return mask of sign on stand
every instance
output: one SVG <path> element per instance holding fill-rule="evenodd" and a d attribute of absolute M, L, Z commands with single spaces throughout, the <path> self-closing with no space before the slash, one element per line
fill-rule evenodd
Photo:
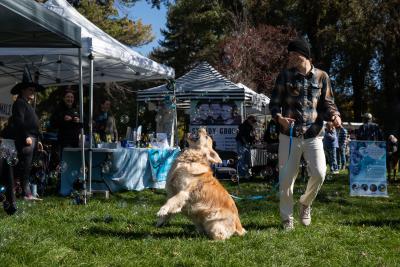
<path fill-rule="evenodd" d="M 350 144 L 350 196 L 359 196 L 388 197 L 386 173 L 386 143 L 381 141 L 351 141 Z"/>
<path fill-rule="evenodd" d="M 214 140 L 216 144 L 216 149 L 227 151 L 237 151 L 235 139 L 239 125 L 241 122 L 241 101 L 232 101 L 225 99 L 220 100 L 191 100 L 190 121 L 190 132 L 195 134 L 200 127 L 206 128 L 208 133 Z"/>
<path fill-rule="evenodd" d="M 236 152 L 237 149 L 236 144 L 236 140 L 235 140 L 238 128 L 238 126 L 237 125 L 233 126 L 225 126 L 205 125 L 197 126 L 190 125 L 190 132 L 193 133 L 197 133 L 198 129 L 201 127 L 206 128 L 207 131 L 210 136 L 212 136 L 213 140 L 214 140 L 216 145 L 216 149 L 221 150 L 228 151 L 232 151 Z"/>

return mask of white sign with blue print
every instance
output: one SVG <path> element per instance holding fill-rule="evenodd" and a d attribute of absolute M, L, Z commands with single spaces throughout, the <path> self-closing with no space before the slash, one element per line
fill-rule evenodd
<path fill-rule="evenodd" d="M 388 196 L 386 173 L 386 143 L 381 141 L 351 141 L 350 144 L 350 196 L 363 196 L 386 197 Z"/>

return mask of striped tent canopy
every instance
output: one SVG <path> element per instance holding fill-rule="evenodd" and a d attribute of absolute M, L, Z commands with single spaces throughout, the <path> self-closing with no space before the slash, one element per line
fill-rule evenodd
<path fill-rule="evenodd" d="M 190 71 L 176 80 L 176 95 L 178 108 L 190 108 L 190 100 L 214 100 L 212 99 L 227 100 L 244 101 L 247 106 L 260 107 L 260 109 L 269 105 L 269 98 L 263 94 L 259 94 L 244 85 L 240 83 L 236 84 L 232 82 L 223 76 L 207 62 L 202 62 Z M 157 87 L 139 91 L 137 93 L 137 101 L 141 102 L 158 101 L 164 100 L 166 96 L 173 93 L 167 89 L 167 84 L 164 84 Z"/>

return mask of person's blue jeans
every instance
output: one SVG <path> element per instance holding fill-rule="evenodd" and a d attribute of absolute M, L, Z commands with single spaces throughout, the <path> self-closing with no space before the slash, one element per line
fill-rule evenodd
<path fill-rule="evenodd" d="M 346 146 L 342 146 L 344 147 L 337 149 L 337 153 L 338 157 L 337 159 L 338 163 L 337 163 L 339 168 L 342 169 L 344 169 L 346 166 Z"/>
<path fill-rule="evenodd" d="M 250 176 L 249 168 L 250 162 L 250 149 L 249 147 L 242 144 L 242 143 L 238 141 L 237 143 L 238 161 L 237 165 L 238 173 L 239 176 L 242 177 Z"/>
<path fill-rule="evenodd" d="M 337 161 L 337 157 L 336 152 L 337 154 L 337 148 L 328 148 L 327 150 L 328 162 L 331 171 L 337 171 L 338 169 Z"/>

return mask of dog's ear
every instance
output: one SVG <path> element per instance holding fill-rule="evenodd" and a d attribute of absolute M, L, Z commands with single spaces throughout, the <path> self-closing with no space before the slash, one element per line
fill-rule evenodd
<path fill-rule="evenodd" d="M 209 162 L 214 164 L 217 163 L 222 163 L 222 161 L 217 152 L 215 152 L 212 148 L 211 150 L 210 148 L 209 153 L 207 153 L 207 158 Z"/>
<path fill-rule="evenodd" d="M 199 163 L 197 163 L 193 162 L 195 163 L 190 163 L 190 166 L 188 172 L 192 175 L 200 175 L 206 173 L 210 171 L 210 167 L 206 165 Z"/>

